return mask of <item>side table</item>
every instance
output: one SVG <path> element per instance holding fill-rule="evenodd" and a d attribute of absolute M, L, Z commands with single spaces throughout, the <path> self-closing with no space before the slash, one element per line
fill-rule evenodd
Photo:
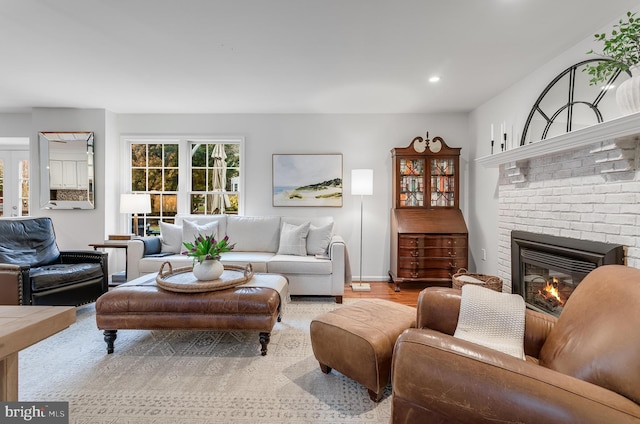
<path fill-rule="evenodd" d="M 19 351 L 36 343 L 68 327 L 76 321 L 76 307 L 58 306 L 4 306 L 0 307 L 0 402 L 13 402 L 18 401 L 18 374 L 19 368 L 18 361 Z"/>
<path fill-rule="evenodd" d="M 114 286 L 123 283 L 127 281 L 127 253 L 128 245 L 126 241 L 114 240 L 107 240 L 97 243 L 90 243 L 89 246 L 93 247 L 95 250 L 108 248 L 121 249 L 125 249 L 125 263 L 124 278 L 118 278 L 118 274 L 122 275 L 122 273 L 116 273 L 112 274 L 111 279 L 111 283 L 110 285 Z"/>

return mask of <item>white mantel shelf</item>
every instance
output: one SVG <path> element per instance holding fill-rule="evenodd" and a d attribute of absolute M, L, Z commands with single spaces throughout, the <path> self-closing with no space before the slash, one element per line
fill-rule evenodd
<path fill-rule="evenodd" d="M 640 139 L 640 113 L 625 116 L 560 135 L 523 146 L 519 146 L 513 149 L 475 159 L 476 162 L 488 168 L 493 167 L 498 167 L 502 164 L 525 160 L 550 154 L 557 153 L 594 144 L 599 142 L 612 140 L 616 141 Z"/>

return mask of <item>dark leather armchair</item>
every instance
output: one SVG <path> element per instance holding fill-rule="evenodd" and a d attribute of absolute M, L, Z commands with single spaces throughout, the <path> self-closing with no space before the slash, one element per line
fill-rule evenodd
<path fill-rule="evenodd" d="M 525 345 L 526 361 L 454 337 L 460 305 L 460 291 L 446 288 L 427 288 L 419 296 L 416 329 L 408 329 L 397 339 L 392 366 L 392 423 L 399 423 L 594 423 L 640 423 L 640 270 L 619 265 L 598 267 L 586 277 L 572 294 L 558 318 L 527 310 L 525 325 Z"/>
<path fill-rule="evenodd" d="M 10 218 L 0 219 L 0 304 L 9 305 L 61 305 L 76 306 L 94 301 L 102 294 L 108 291 L 108 253 L 89 250 L 60 251 L 57 246 L 52 222 L 50 218 Z"/>

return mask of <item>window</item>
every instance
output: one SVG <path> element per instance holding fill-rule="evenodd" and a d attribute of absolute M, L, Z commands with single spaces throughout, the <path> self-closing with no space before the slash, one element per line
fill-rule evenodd
<path fill-rule="evenodd" d="M 19 161 L 19 201 L 21 209 L 21 216 L 28 216 L 30 212 L 29 211 L 29 161 L 26 159 Z"/>
<path fill-rule="evenodd" d="M 191 142 L 191 175 L 190 212 L 196 214 L 219 214 L 223 213 L 238 214 L 238 201 L 240 166 L 239 157 L 240 145 L 235 143 L 228 144 L 222 143 L 215 144 Z"/>
<path fill-rule="evenodd" d="M 29 209 L 29 168 L 28 151 L 14 151 L 0 151 L 0 216 L 28 216 L 30 212 Z"/>
<path fill-rule="evenodd" d="M 215 214 L 219 213 L 238 214 L 242 209 L 242 175 L 241 171 L 243 138 L 219 138 L 213 137 L 201 139 L 191 138 L 180 139 L 160 137 L 126 138 L 130 149 L 130 191 L 134 193 L 149 193 L 151 197 L 151 213 L 139 217 L 139 225 L 138 234 L 159 234 L 159 221 L 174 222 L 175 215 L 179 213 L 200 214 Z"/>

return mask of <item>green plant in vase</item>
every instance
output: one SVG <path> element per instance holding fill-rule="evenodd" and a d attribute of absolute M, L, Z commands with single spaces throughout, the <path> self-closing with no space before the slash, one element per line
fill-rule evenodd
<path fill-rule="evenodd" d="M 187 250 L 181 253 L 193 258 L 195 264 L 196 260 L 200 263 L 206 260 L 219 260 L 221 257 L 221 253 L 228 252 L 234 249 L 235 244 L 230 244 L 228 236 L 226 236 L 221 240 L 217 241 L 213 235 L 204 235 L 198 234 L 193 243 L 184 242 L 183 245 Z"/>
<path fill-rule="evenodd" d="M 623 115 L 627 115 L 640 112 L 640 20 L 635 17 L 635 13 L 627 12 L 626 20 L 620 19 L 608 37 L 606 33 L 595 34 L 595 40 L 604 43 L 602 53 L 597 53 L 592 50 L 586 53 L 596 54 L 606 60 L 598 61 L 596 65 L 586 64 L 584 70 L 591 76 L 590 84 L 595 85 L 602 83 L 609 84 L 613 75 L 617 72 L 628 72 L 632 77 L 624 81 L 617 87 L 615 94 L 618 106 Z M 605 86 L 606 90 L 614 86 Z"/>
<path fill-rule="evenodd" d="M 230 244 L 228 236 L 226 236 L 221 240 L 217 241 L 213 235 L 206 235 L 198 234 L 193 243 L 184 242 L 183 245 L 187 249 L 183 254 L 193 258 L 193 272 L 197 279 L 205 281 L 214 280 L 220 278 L 224 270 L 223 265 L 218 261 L 221 257 L 221 253 L 228 252 L 234 249 L 235 244 Z"/>
<path fill-rule="evenodd" d="M 627 12 L 626 16 L 626 20 L 620 19 L 618 23 L 614 25 L 610 35 L 605 33 L 595 34 L 595 41 L 602 42 L 603 46 L 602 51 L 598 53 L 592 49 L 586 54 L 595 54 L 607 60 L 601 61 L 594 65 L 586 64 L 584 70 L 591 76 L 590 83 L 592 85 L 607 82 L 614 72 L 618 70 L 625 72 L 629 71 L 640 63 L 640 20 L 635 17 L 636 13 Z"/>

